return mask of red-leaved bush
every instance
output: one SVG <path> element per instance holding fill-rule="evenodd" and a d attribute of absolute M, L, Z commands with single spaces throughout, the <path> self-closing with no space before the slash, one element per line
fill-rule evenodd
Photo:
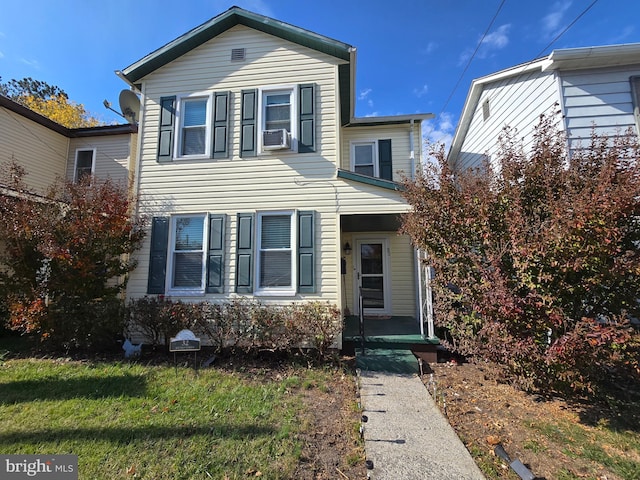
<path fill-rule="evenodd" d="M 124 320 L 122 295 L 126 285 L 126 275 L 136 266 L 130 254 L 139 248 L 144 237 L 144 220 L 132 215 L 132 201 L 126 188 L 111 181 L 85 177 L 80 183 L 60 182 L 53 186 L 45 196 L 36 196 L 29 192 L 24 181 L 25 171 L 14 161 L 2 166 L 0 170 L 0 183 L 4 188 L 0 195 L 0 300 L 5 303 L 10 328 L 24 332 L 38 333 L 53 344 L 67 348 L 101 346 L 105 340 L 113 340 L 121 335 Z"/>
<path fill-rule="evenodd" d="M 474 170 L 452 172 L 442 148 L 435 148 L 432 163 L 412 181 L 405 181 L 405 197 L 413 208 L 404 218 L 402 231 L 410 235 L 415 246 L 425 251 L 436 272 L 434 287 L 436 321 L 449 345 L 460 353 L 479 357 L 501 364 L 507 373 L 525 387 L 569 391 L 591 391 L 603 382 L 623 378 L 638 381 L 639 335 L 628 320 L 640 317 L 640 149 L 635 135 L 631 132 L 608 138 L 593 134 L 590 144 L 567 153 L 566 140 L 549 118 L 541 117 L 530 154 L 526 154 L 511 129 L 505 129 L 500 139 L 499 153 L 492 162 Z"/>

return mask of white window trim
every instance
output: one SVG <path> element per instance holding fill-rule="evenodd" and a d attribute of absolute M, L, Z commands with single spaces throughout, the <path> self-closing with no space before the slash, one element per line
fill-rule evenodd
<path fill-rule="evenodd" d="M 274 210 L 272 211 L 258 211 L 256 215 L 257 222 L 256 223 L 255 273 L 254 284 L 255 286 L 254 295 L 259 296 L 295 296 L 297 289 L 297 231 L 298 227 L 297 222 L 297 210 Z M 284 287 L 260 287 L 260 275 L 261 263 L 260 259 L 261 245 L 262 219 L 265 216 L 272 216 L 275 215 L 290 215 L 291 221 L 291 285 Z"/>
<path fill-rule="evenodd" d="M 91 173 L 92 177 L 95 173 L 96 156 L 97 150 L 94 146 L 91 148 L 77 148 L 75 152 L 74 166 L 73 175 L 73 182 L 76 183 L 78 182 L 78 156 L 79 152 L 88 151 L 92 151 L 92 156 Z"/>
<path fill-rule="evenodd" d="M 288 85 L 278 85 L 258 88 L 258 100 L 257 117 L 258 135 L 257 154 L 269 154 L 293 152 L 297 152 L 299 114 L 298 85 L 290 84 Z M 290 149 L 274 150 L 263 150 L 262 143 L 262 133 L 265 129 L 264 123 L 265 119 L 265 110 L 266 106 L 264 100 L 264 95 L 279 92 L 284 93 L 291 92 L 291 120 L 290 143 Z"/>
<path fill-rule="evenodd" d="M 176 99 L 174 146 L 173 149 L 174 153 L 173 157 L 177 160 L 186 159 L 209 159 L 211 156 L 212 143 L 211 145 L 213 114 L 213 92 L 197 92 L 197 93 L 178 95 Z M 187 155 L 182 155 L 182 134 L 183 112 L 183 102 L 186 100 L 194 100 L 199 99 L 207 99 L 206 113 L 205 138 L 205 150 L 203 154 Z"/>
<path fill-rule="evenodd" d="M 373 145 L 373 177 L 378 178 L 380 177 L 379 159 L 379 148 L 377 139 L 369 139 L 367 140 L 364 139 L 360 140 L 354 140 L 350 142 L 350 170 L 356 174 L 355 153 L 355 147 L 361 145 Z"/>
<path fill-rule="evenodd" d="M 205 213 L 189 213 L 187 214 L 179 214 L 171 216 L 168 252 L 168 257 L 166 277 L 166 292 L 171 295 L 192 296 L 201 296 L 205 294 L 205 282 L 208 238 L 209 232 L 207 219 L 208 215 Z M 201 217 L 203 224 L 203 241 L 202 260 L 201 283 L 200 288 L 186 287 L 173 287 L 174 260 L 176 233 L 176 225 L 177 219 L 187 217 L 191 218 L 196 217 Z"/>

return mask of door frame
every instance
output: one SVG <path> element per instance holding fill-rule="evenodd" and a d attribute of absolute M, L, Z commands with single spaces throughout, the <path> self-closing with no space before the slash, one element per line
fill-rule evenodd
<path fill-rule="evenodd" d="M 384 309 L 364 308 L 364 314 L 373 316 L 378 315 L 383 316 L 392 315 L 391 268 L 391 261 L 390 242 L 388 236 L 380 235 L 354 235 L 353 240 L 354 245 L 353 282 L 354 310 L 356 314 L 359 314 L 359 293 L 361 270 L 361 245 L 369 243 L 378 243 L 382 244 L 382 254 L 384 305 Z"/>

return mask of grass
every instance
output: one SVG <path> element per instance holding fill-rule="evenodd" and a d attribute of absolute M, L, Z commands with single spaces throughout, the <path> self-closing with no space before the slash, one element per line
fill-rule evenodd
<path fill-rule="evenodd" d="M 0 451 L 16 454 L 76 454 L 79 458 L 79 477 L 94 479 L 146 478 L 150 479 L 245 478 L 249 475 L 272 479 L 290 478 L 299 460 L 302 448 L 295 435 L 303 426 L 299 419 L 304 405 L 293 387 L 322 388 L 327 383 L 322 371 L 302 368 L 279 380 L 251 380 L 245 375 L 211 369 L 201 370 L 198 375 L 191 369 L 181 368 L 176 371 L 172 366 L 147 366 L 135 363 L 72 362 L 64 360 L 15 359 L 0 361 Z"/>
<path fill-rule="evenodd" d="M 604 423 L 591 427 L 567 421 L 557 421 L 553 422 L 532 422 L 528 424 L 531 429 L 549 442 L 563 446 L 561 452 L 569 458 L 584 460 L 591 463 L 595 467 L 599 465 L 605 467 L 620 478 L 629 479 L 640 479 L 640 462 L 626 458 L 621 454 L 632 452 L 637 459 L 640 454 L 640 434 L 636 431 L 615 429 Z M 570 472 L 565 472 L 563 478 L 574 478 Z"/>

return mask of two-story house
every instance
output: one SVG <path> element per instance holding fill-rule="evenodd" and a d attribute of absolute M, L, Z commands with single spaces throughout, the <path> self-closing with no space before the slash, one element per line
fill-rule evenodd
<path fill-rule="evenodd" d="M 532 132 L 541 114 L 554 116 L 560 111 L 559 126 L 566 134 L 570 149 L 588 143 L 593 128 L 598 134 L 611 135 L 623 133 L 631 126 L 637 133 L 640 123 L 640 43 L 582 48 L 557 49 L 546 57 L 474 80 L 468 94 L 449 154 L 449 161 L 454 168 L 463 169 L 478 165 L 483 158 L 492 158 L 498 150 L 497 138 L 505 125 L 516 129 L 525 147 L 530 146 L 533 140 Z"/>
<path fill-rule="evenodd" d="M 140 95 L 139 151 L 135 187 L 140 195 L 139 212 L 153 218 L 151 230 L 139 256 L 139 264 L 128 283 L 128 297 L 161 294 L 189 301 L 222 301 L 236 295 L 247 295 L 268 303 L 327 301 L 357 315 L 362 291 L 364 314 L 386 319 L 391 327 L 398 317 L 411 317 L 418 326 L 419 310 L 418 262 L 409 237 L 398 235 L 399 215 L 409 209 L 400 192 L 402 175 L 411 176 L 420 161 L 422 119 L 432 118 L 430 114 L 356 118 L 354 112 L 356 49 L 348 44 L 234 6 L 117 73 Z"/>

